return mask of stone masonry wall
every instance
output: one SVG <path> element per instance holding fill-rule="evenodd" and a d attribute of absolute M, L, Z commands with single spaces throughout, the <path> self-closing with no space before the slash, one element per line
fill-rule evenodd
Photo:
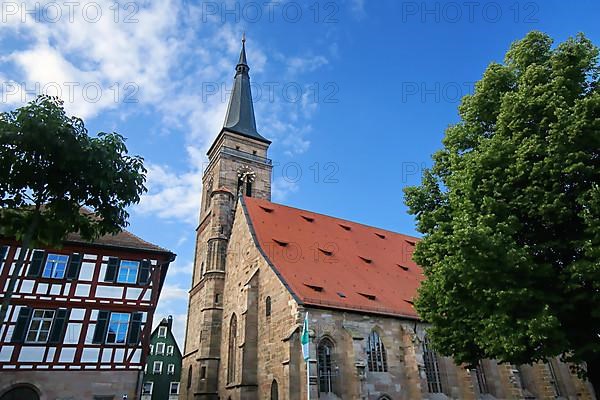
<path fill-rule="evenodd" d="M 238 205 L 228 253 L 224 294 L 223 337 L 221 346 L 222 366 L 219 376 L 221 398 L 242 399 L 269 399 L 272 383 L 276 381 L 280 398 L 299 398 L 298 387 L 298 359 L 297 354 L 300 350 L 296 345 L 298 338 L 295 332 L 299 322 L 297 304 L 255 246 L 241 206 Z M 228 344 L 229 327 L 232 314 L 236 313 L 238 328 L 238 348 L 235 380 L 227 384 Z M 266 297 L 270 297 L 271 305 L 271 316 L 266 315 Z M 243 363 L 244 360 L 253 360 L 255 364 Z M 245 340 L 251 338 L 256 341 Z"/>
<path fill-rule="evenodd" d="M 0 396 L 7 390 L 22 382 L 34 386 L 40 391 L 40 400 L 75 400 L 92 399 L 96 396 L 112 396 L 119 400 L 126 394 L 130 400 L 138 400 L 138 377 L 142 371 L 66 371 L 1 371 L 0 376 Z"/>

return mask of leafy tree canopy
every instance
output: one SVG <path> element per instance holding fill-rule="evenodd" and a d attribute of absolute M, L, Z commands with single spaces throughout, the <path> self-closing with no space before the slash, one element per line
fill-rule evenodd
<path fill-rule="evenodd" d="M 116 133 L 100 133 L 95 137 L 90 137 L 82 119 L 67 116 L 63 107 L 63 102 L 57 98 L 42 95 L 25 106 L 14 111 L 0 114 L 0 235 L 23 240 L 29 233 L 31 245 L 58 246 L 69 232 L 79 232 L 84 239 L 92 240 L 103 234 L 118 232 L 127 225 L 127 206 L 139 202 L 141 193 L 145 192 L 145 170 L 142 157 L 129 156 L 122 136 Z M 80 212 L 80 207 L 85 207 L 94 214 Z"/>
<path fill-rule="evenodd" d="M 415 260 L 424 268 L 426 279 L 420 288 L 416 306 L 421 317 L 431 324 L 429 335 L 434 346 L 443 354 L 453 356 L 458 363 L 475 364 L 479 359 L 493 358 L 506 362 L 524 364 L 559 355 L 576 363 L 585 361 L 596 370 L 600 354 L 600 92 L 598 84 L 598 50 L 582 33 L 553 48 L 551 37 L 535 31 L 510 46 L 503 64 L 490 64 L 472 94 L 464 97 L 459 108 L 460 121 L 447 129 L 442 149 L 434 154 L 432 168 L 424 171 L 421 186 L 405 188 L 406 204 L 416 217 L 418 229 L 425 237 L 416 247 Z"/>

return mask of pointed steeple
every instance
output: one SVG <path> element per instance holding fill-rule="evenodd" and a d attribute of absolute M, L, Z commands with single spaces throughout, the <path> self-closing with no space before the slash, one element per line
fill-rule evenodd
<path fill-rule="evenodd" d="M 236 66 L 236 73 L 234 79 L 234 83 L 224 123 L 223 129 L 262 141 L 267 143 L 271 143 L 257 132 L 253 106 L 249 74 L 248 76 L 249 67 L 247 63 L 245 47 L 245 33 L 242 38 L 242 47 L 238 63 Z"/>

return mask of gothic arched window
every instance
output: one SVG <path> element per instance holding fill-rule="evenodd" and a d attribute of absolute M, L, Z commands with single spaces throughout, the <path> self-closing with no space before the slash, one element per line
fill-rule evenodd
<path fill-rule="evenodd" d="M 244 195 L 250 197 L 252 196 L 252 183 L 256 177 L 256 173 L 248 166 L 244 165 L 239 167 L 237 171 L 238 180 L 237 191 L 237 196 Z"/>
<path fill-rule="evenodd" d="M 211 179 L 207 182 L 206 193 L 205 210 L 206 210 L 210 207 L 211 203 L 211 197 L 213 184 L 213 180 Z"/>
<path fill-rule="evenodd" d="M 265 314 L 268 318 L 271 314 L 271 297 L 269 296 L 268 295 L 265 301 Z"/>
<path fill-rule="evenodd" d="M 237 318 L 235 314 L 233 314 L 230 321 L 228 352 L 227 384 L 234 382 L 236 374 L 236 361 L 237 339 Z"/>
<path fill-rule="evenodd" d="M 387 372 L 388 369 L 387 364 L 387 358 L 385 348 L 382 341 L 376 331 L 372 331 L 368 338 L 367 349 L 368 369 L 372 372 Z"/>
<path fill-rule="evenodd" d="M 333 392 L 333 381 L 334 371 L 332 366 L 333 344 L 329 339 L 325 338 L 320 341 L 320 342 L 317 348 L 317 355 L 319 386 L 319 392 L 324 393 L 328 393 Z"/>
<path fill-rule="evenodd" d="M 241 178 L 239 179 L 238 180 L 238 195 L 244 195 L 248 197 L 252 197 L 252 182 L 248 180 L 249 181 L 246 181 Z"/>
<path fill-rule="evenodd" d="M 270 399 L 273 400 L 278 400 L 278 384 L 276 380 L 274 380 L 272 381 L 271 390 L 271 395 Z"/>
<path fill-rule="evenodd" d="M 475 369 L 475 372 L 478 386 L 478 390 L 480 394 L 484 394 L 489 393 L 487 382 L 487 380 L 484 367 L 481 361 L 479 361 Z"/>
<path fill-rule="evenodd" d="M 554 391 L 555 397 L 558 397 L 557 398 L 562 396 L 563 390 L 561 390 L 560 382 L 558 377 L 557 370 L 555 367 L 554 363 L 557 361 L 550 359 L 546 361 L 546 363 L 547 367 L 550 374 L 552 386 Z"/>
<path fill-rule="evenodd" d="M 192 366 L 190 365 L 188 369 L 187 385 L 187 389 L 189 389 L 191 387 L 192 381 Z"/>
<path fill-rule="evenodd" d="M 428 392 L 433 393 L 441 393 L 443 392 L 442 388 L 440 371 L 439 367 L 436 353 L 432 350 L 427 336 L 425 336 L 422 344 L 424 365 L 428 389 Z"/>

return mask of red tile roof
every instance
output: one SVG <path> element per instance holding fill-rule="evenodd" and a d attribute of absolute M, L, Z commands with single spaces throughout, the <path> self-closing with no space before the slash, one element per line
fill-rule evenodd
<path fill-rule="evenodd" d="M 140 250 L 163 253 L 171 253 L 170 251 L 164 248 L 146 241 L 126 230 L 124 230 L 114 235 L 105 235 L 98 238 L 91 243 L 82 238 L 78 233 L 70 233 L 65 240 L 66 243 L 70 242 L 87 244 L 103 246 L 125 248 L 123 249 Z"/>
<path fill-rule="evenodd" d="M 422 269 L 412 261 L 412 255 L 417 238 L 332 217 L 281 205 L 260 199 L 244 197 L 243 203 L 256 242 L 271 265 L 294 296 L 304 304 L 359 311 L 418 318 L 412 303 L 419 285 L 423 278 Z"/>

